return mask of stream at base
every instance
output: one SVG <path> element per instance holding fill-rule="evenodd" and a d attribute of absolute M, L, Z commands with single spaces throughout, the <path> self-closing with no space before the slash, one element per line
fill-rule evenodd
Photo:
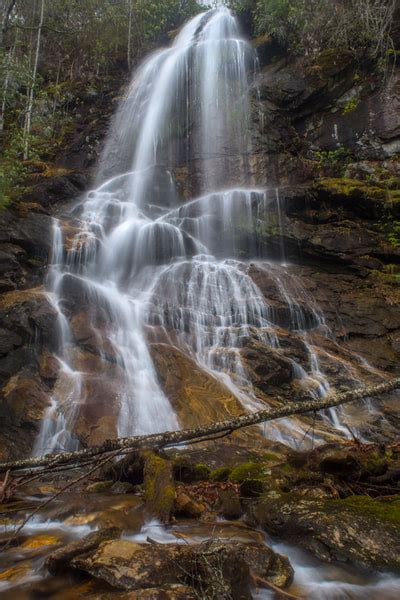
<path fill-rule="evenodd" d="M 338 563 L 324 564 L 307 552 L 293 546 L 271 538 L 262 531 L 250 527 L 242 521 L 228 521 L 218 518 L 214 521 L 205 523 L 190 519 L 178 519 L 172 526 L 166 527 L 155 521 L 146 522 L 141 499 L 136 495 L 90 494 L 83 495 L 70 493 L 62 501 L 49 506 L 41 515 L 33 518 L 20 535 L 14 545 L 0 555 L 0 600 L 33 600 L 47 598 L 51 600 L 71 600 L 88 595 L 87 579 L 77 576 L 50 576 L 43 565 L 46 557 L 57 548 L 71 541 L 80 539 L 99 528 L 114 526 L 122 528 L 122 538 L 141 544 L 149 544 L 148 540 L 162 544 L 198 544 L 210 538 L 221 541 L 258 542 L 265 543 L 275 551 L 289 558 L 295 573 L 293 584 L 287 591 L 304 600 L 398 600 L 400 588 L 400 578 L 387 573 L 383 574 L 359 569 Z M 9 538 L 14 526 L 9 525 L 3 515 L 0 521 L 0 545 Z M 254 589 L 253 600 L 273 600 L 275 595 L 271 591 Z M 14 523 L 22 521 L 26 511 L 22 505 L 20 511 L 13 514 Z M 29 497 L 23 504 L 30 503 L 30 508 L 34 509 L 39 497 Z M 101 586 L 96 584 L 94 593 L 101 593 Z M 107 586 L 105 592 L 111 593 Z"/>

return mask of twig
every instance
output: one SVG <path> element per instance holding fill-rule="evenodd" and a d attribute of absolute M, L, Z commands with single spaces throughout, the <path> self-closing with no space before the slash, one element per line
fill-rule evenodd
<path fill-rule="evenodd" d="M 278 600 L 301 600 L 300 597 L 294 595 L 279 588 L 270 582 L 258 576 L 251 572 L 251 577 L 256 585 L 269 589 L 274 592 L 275 595 Z"/>

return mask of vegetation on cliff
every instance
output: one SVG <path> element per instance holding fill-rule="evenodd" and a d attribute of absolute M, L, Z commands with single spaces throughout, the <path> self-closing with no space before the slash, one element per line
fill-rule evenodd
<path fill-rule="evenodd" d="M 97 96 L 104 93 L 110 80 L 118 78 L 123 81 L 126 75 L 151 47 L 168 41 L 167 32 L 176 28 L 201 9 L 195 0 L 86 0 L 80 3 L 73 0 L 41 0 L 35 3 L 28 0 L 2 0 L 0 7 L 1 12 L 0 57 L 0 148 L 2 156 L 0 163 L 0 207 L 24 192 L 24 179 L 33 169 L 28 160 L 52 161 L 74 130 L 74 116 L 83 107 L 82 95 Z"/>
<path fill-rule="evenodd" d="M 393 19 L 397 4 L 395 0 L 314 0 L 244 0 L 231 0 L 230 5 L 237 11 L 246 16 L 258 35 L 269 34 L 278 40 L 282 45 L 299 54 L 313 54 L 332 47 L 350 50 L 356 54 L 367 52 L 374 57 L 381 56 L 388 52 L 393 53 L 393 42 L 391 38 Z"/>

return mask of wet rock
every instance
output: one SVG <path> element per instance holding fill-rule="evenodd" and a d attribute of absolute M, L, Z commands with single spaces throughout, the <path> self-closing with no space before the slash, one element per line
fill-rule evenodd
<path fill-rule="evenodd" d="M 17 290 L 3 294 L 0 298 L 0 315 L 5 331 L 11 330 L 10 336 L 9 353 L 16 347 L 24 346 L 24 350 L 28 350 L 27 346 L 34 340 L 37 340 L 41 344 L 53 350 L 57 345 L 57 329 L 56 324 L 57 318 L 57 314 L 45 294 L 42 287 L 25 290 Z M 3 336 L 8 335 L 4 332 Z M 7 373 L 11 375 L 12 371 Z"/>
<path fill-rule="evenodd" d="M 3 356 L 7 354 L 11 351 L 21 346 L 23 342 L 22 337 L 15 333 L 7 329 L 2 328 L 0 331 L 0 356 Z"/>
<path fill-rule="evenodd" d="M 243 413 L 243 407 L 237 399 L 224 384 L 211 374 L 205 371 L 189 357 L 175 347 L 161 343 L 151 345 L 151 352 L 161 385 L 177 414 L 181 427 L 192 428 L 209 423 L 234 417 Z M 242 439 L 252 446 L 265 443 L 257 428 L 250 428 L 233 435 L 233 439 Z"/>
<path fill-rule="evenodd" d="M 82 374 L 81 388 L 79 398 L 79 405 L 73 431 L 84 445 L 96 445 L 117 436 L 121 391 L 125 389 L 125 382 L 123 369 L 115 363 L 105 360 L 98 354 L 93 354 L 76 348 L 71 351 L 72 363 L 75 369 Z M 55 386 L 59 399 L 60 405 L 68 405 L 71 396 L 74 392 L 74 381 L 66 372 L 61 372 Z"/>
<path fill-rule="evenodd" d="M 362 504 L 352 503 L 345 500 L 313 500 L 294 494 L 285 494 L 271 500 L 263 499 L 258 502 L 253 513 L 256 522 L 272 534 L 281 536 L 285 539 L 305 547 L 321 559 L 329 562 L 333 560 L 346 561 L 379 569 L 400 570 L 399 524 L 384 517 L 383 511 Z"/>
<path fill-rule="evenodd" d="M 219 494 L 219 512 L 227 519 L 238 519 L 243 515 L 243 511 L 237 491 L 230 489 L 225 490 L 221 490 Z"/>
<path fill-rule="evenodd" d="M 35 201 L 39 200 L 43 206 L 53 209 L 55 205 L 72 200 L 82 193 L 88 181 L 86 176 L 78 172 L 70 172 L 52 177 L 44 178 L 28 192 L 24 195 L 23 200 L 25 202 Z"/>
<path fill-rule="evenodd" d="M 282 586 L 288 585 L 293 577 L 293 572 L 287 559 L 277 555 L 263 544 L 253 543 L 249 544 L 209 542 L 196 546 L 188 546 L 176 544 L 156 545 L 141 545 L 122 540 L 103 543 L 93 554 L 75 558 L 72 562 L 73 567 L 86 572 L 118 589 L 133 590 L 160 587 L 171 584 L 184 583 L 197 588 L 206 597 L 213 595 L 221 599 L 230 597 L 234 600 L 251 600 L 251 570 L 254 574 L 271 580 Z"/>
<path fill-rule="evenodd" d="M 271 386 L 280 386 L 286 383 L 290 383 L 293 378 L 293 366 L 292 361 L 284 356 L 278 351 L 262 343 L 251 339 L 241 351 L 241 354 L 246 365 L 249 377 L 254 385 L 262 391 L 267 393 L 271 390 Z"/>
<path fill-rule="evenodd" d="M 50 255 L 52 244 L 52 222 L 49 216 L 33 212 L 24 218 L 22 218 L 15 214 L 5 210 L 2 214 L 2 221 L 0 227 L 0 243 L 12 244 L 21 248 L 32 256 L 46 261 Z"/>
<path fill-rule="evenodd" d="M 97 549 L 103 541 L 114 538 L 121 532 L 116 528 L 112 528 L 104 529 L 91 533 L 81 540 L 74 541 L 59 549 L 48 556 L 45 562 L 45 565 L 49 572 L 54 575 L 67 570 L 72 559 L 87 552 Z"/>
<path fill-rule="evenodd" d="M 200 502 L 197 502 L 184 492 L 177 492 L 175 499 L 175 513 L 182 516 L 192 517 L 196 518 L 200 518 L 207 509 L 206 505 Z"/>
<path fill-rule="evenodd" d="M 106 481 L 100 481 L 89 484 L 86 488 L 86 492 L 91 493 L 101 493 L 109 490 L 113 485 L 113 481 L 112 480 L 108 480 Z"/>
<path fill-rule="evenodd" d="M 39 373 L 41 377 L 45 380 L 49 382 L 53 382 L 57 379 L 59 372 L 60 368 L 60 364 L 58 359 L 52 354 L 46 350 L 40 355 L 39 369 Z"/>
<path fill-rule="evenodd" d="M 127 494 L 135 492 L 135 486 L 128 482 L 126 482 L 118 481 L 113 484 L 110 489 L 111 493 L 116 495 L 121 494 Z"/>
<path fill-rule="evenodd" d="M 0 436 L 1 444 L 0 455 L 5 458 L 29 455 L 33 446 L 34 441 L 39 432 L 41 420 L 50 401 L 48 389 L 43 384 L 38 377 L 25 370 L 21 370 L 18 374 L 12 376 L 1 390 L 0 405 Z"/>
<path fill-rule="evenodd" d="M 174 483 L 173 470 L 171 462 L 151 452 L 146 452 L 143 454 L 144 460 L 144 488 L 146 507 L 147 511 L 163 523 L 169 523 L 173 512 L 175 492 Z"/>

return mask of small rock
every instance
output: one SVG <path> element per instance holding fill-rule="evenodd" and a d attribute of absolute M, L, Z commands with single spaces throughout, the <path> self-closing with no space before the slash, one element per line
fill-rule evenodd
<path fill-rule="evenodd" d="M 193 500 L 185 493 L 181 492 L 175 498 L 175 512 L 181 515 L 198 518 L 206 511 L 206 507 L 203 503 L 197 502 Z"/>
<path fill-rule="evenodd" d="M 90 484 L 86 487 L 86 491 L 89 493 L 100 493 L 106 491 L 107 491 L 112 487 L 114 482 L 112 480 L 109 480 L 105 481 L 101 481 Z"/>
<path fill-rule="evenodd" d="M 131 493 L 135 492 L 135 486 L 132 484 L 128 482 L 115 482 L 110 489 L 110 491 L 114 494 L 124 494 Z"/>
<path fill-rule="evenodd" d="M 237 519 L 241 517 L 243 513 L 239 497 L 236 491 L 232 489 L 228 489 L 226 490 L 221 490 L 219 494 L 219 499 L 220 511 L 223 516 L 228 519 Z"/>

